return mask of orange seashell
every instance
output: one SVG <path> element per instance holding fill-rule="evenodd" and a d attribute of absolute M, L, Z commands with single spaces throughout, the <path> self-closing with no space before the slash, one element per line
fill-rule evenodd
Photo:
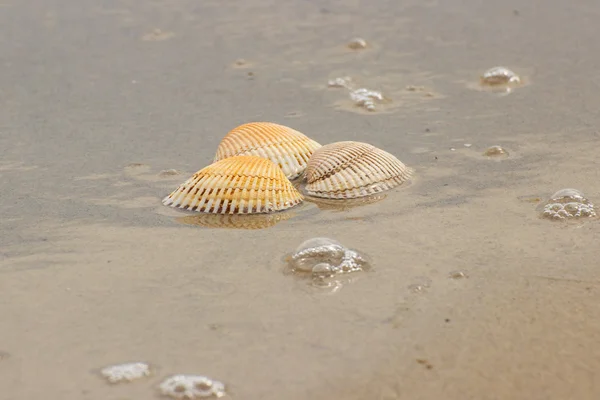
<path fill-rule="evenodd" d="M 321 145 L 300 132 L 286 126 L 268 122 L 254 122 L 241 125 L 230 131 L 222 140 L 218 147 L 214 162 L 230 157 L 240 155 L 253 155 L 269 159 L 279 166 L 289 179 L 295 179 L 303 173 L 312 154 L 315 150 L 321 147 Z"/>
<path fill-rule="evenodd" d="M 405 165 L 393 155 L 367 143 L 351 141 L 342 141 L 323 146 L 315 151 L 308 164 L 305 175 L 307 181 L 306 190 L 309 195 L 316 197 L 334 199 L 349 199 L 367 196 L 387 190 L 399 185 L 408 180 L 414 171 Z"/>
<path fill-rule="evenodd" d="M 217 214 L 244 214 L 267 213 L 288 209 L 302 202 L 303 197 L 284 174 L 282 170 L 270 160 L 256 156 L 235 156 L 214 163 L 200 170 L 171 193 L 163 199 L 163 205 L 194 211 Z"/>

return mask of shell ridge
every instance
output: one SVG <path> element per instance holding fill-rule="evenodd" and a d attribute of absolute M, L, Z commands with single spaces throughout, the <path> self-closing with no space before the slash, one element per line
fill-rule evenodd
<path fill-rule="evenodd" d="M 338 166 L 329 169 L 327 172 L 323 171 L 321 175 L 317 177 L 313 177 L 313 179 L 324 179 L 344 169 L 357 158 L 358 158 L 363 154 L 368 152 L 373 146 L 359 142 L 339 142 L 334 144 L 341 148 L 340 144 L 357 143 L 362 145 L 358 150 L 363 150 L 357 153 L 351 150 L 345 149 L 337 150 L 339 149 L 328 149 L 322 150 L 323 147 L 315 152 L 312 158 L 312 162 L 318 163 L 319 161 L 323 162 L 329 155 L 331 159 L 330 163 L 337 162 Z M 310 179 L 308 183 L 312 183 Z M 334 151 L 338 150 L 338 152 Z"/>

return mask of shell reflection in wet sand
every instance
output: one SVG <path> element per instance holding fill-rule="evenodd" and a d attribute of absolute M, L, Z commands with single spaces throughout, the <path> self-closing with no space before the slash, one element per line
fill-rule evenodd
<path fill-rule="evenodd" d="M 287 263 L 287 272 L 304 277 L 309 277 L 313 286 L 337 291 L 343 284 L 342 280 L 336 279 L 342 275 L 350 274 L 371 269 L 371 263 L 368 256 L 356 250 L 347 248 L 337 241 L 326 237 L 316 237 L 305 241 L 299 245 L 291 255 L 286 259 Z"/>
<path fill-rule="evenodd" d="M 346 211 L 354 208 L 368 205 L 373 204 L 379 202 L 383 200 L 387 197 L 387 194 L 377 194 L 363 197 L 353 199 L 335 199 L 313 198 L 306 198 L 306 200 L 310 202 L 315 204 L 318 208 L 322 210 L 339 211 Z"/>
<path fill-rule="evenodd" d="M 594 204 L 585 197 L 579 190 L 573 189 L 562 189 L 555 193 L 546 201 L 536 208 L 540 211 L 540 217 L 553 220 L 577 220 L 596 217 Z"/>
<path fill-rule="evenodd" d="M 413 175 L 413 169 L 406 166 L 393 155 L 367 143 L 351 141 L 343 141 L 326 145 L 315 151 L 308 164 L 305 175 L 307 181 L 306 190 L 308 194 L 315 197 L 333 199 L 349 199 L 367 196 L 391 189 L 407 181 Z"/>
<path fill-rule="evenodd" d="M 169 206 L 186 210 L 217 214 L 248 214 L 267 213 L 281 211 L 295 206 L 303 202 L 303 197 L 296 189 L 278 166 L 268 159 L 256 156 L 234 156 L 214 163 L 199 171 L 181 185 L 173 192 L 163 199 L 163 204 Z"/>
<path fill-rule="evenodd" d="M 176 221 L 182 224 L 200 226 L 210 228 L 237 229 L 251 230 L 266 229 L 274 226 L 279 222 L 287 220 L 293 216 L 289 213 L 283 212 L 284 213 L 268 214 L 240 215 L 234 214 L 204 214 L 194 215 L 177 218 Z"/>
<path fill-rule="evenodd" d="M 183 399 L 190 400 L 213 397 L 219 398 L 225 396 L 225 385 L 221 382 L 212 379 L 205 376 L 195 375 L 175 375 L 166 379 L 160 384 L 159 388 L 162 395 L 177 399 Z"/>
<path fill-rule="evenodd" d="M 240 155 L 252 155 L 266 158 L 278 165 L 289 179 L 295 179 L 303 173 L 309 159 L 315 150 L 321 147 L 319 143 L 311 139 L 302 133 L 289 127 L 269 122 L 254 122 L 241 125 L 233 129 L 223 138 L 218 147 L 214 161 L 219 161 L 229 157 Z"/>

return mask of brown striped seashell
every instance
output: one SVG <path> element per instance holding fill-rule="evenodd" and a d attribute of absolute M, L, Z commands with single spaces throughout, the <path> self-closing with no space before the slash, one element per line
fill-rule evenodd
<path fill-rule="evenodd" d="M 194 211 L 217 214 L 246 214 L 267 213 L 285 210 L 303 202 L 303 197 L 275 163 L 267 159 L 256 156 L 235 156 L 214 163 L 197 172 L 163 200 L 163 205 Z"/>
<path fill-rule="evenodd" d="M 214 162 L 230 157 L 240 155 L 253 155 L 269 159 L 281 168 L 288 179 L 295 179 L 303 173 L 312 154 L 315 150 L 321 147 L 321 145 L 300 132 L 288 127 L 274 123 L 266 122 L 254 122 L 241 125 L 230 131 L 222 140 L 218 147 Z"/>
<path fill-rule="evenodd" d="M 320 198 L 339 199 L 349 199 L 367 196 L 387 190 L 397 186 L 408 180 L 414 171 L 405 165 L 393 155 L 367 143 L 351 141 L 342 141 L 323 146 L 315 151 L 309 162 L 305 172 L 305 176 L 307 180 L 306 190 L 309 195 Z"/>

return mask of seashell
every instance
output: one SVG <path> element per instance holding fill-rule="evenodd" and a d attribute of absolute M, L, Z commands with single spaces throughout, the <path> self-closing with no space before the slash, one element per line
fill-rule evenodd
<path fill-rule="evenodd" d="M 163 205 L 194 211 L 217 214 L 243 214 L 266 213 L 284 210 L 292 207 L 302 202 L 303 197 L 275 163 L 265 158 L 254 156 L 235 156 L 218 161 L 202 169 L 182 184 L 173 192 L 163 199 Z"/>
<path fill-rule="evenodd" d="M 269 214 L 243 215 L 229 214 L 204 214 L 194 215 L 177 218 L 178 222 L 188 225 L 202 226 L 208 228 L 236 229 L 247 230 L 256 230 L 270 228 L 282 221 L 289 219 L 292 215 L 287 213 Z"/>
<path fill-rule="evenodd" d="M 381 192 L 399 185 L 408 180 L 414 171 L 406 166 L 393 155 L 367 143 L 351 141 L 342 141 L 323 146 L 315 151 L 308 164 L 305 174 L 307 181 L 306 190 L 308 194 L 315 197 L 335 199 L 346 199 L 362 197 Z"/>
<path fill-rule="evenodd" d="M 322 146 L 321 145 L 300 132 L 285 126 L 268 122 L 254 122 L 241 125 L 230 131 L 222 140 L 218 147 L 214 162 L 237 155 L 253 155 L 269 159 L 280 167 L 288 179 L 295 179 L 303 173 L 309 159 L 314 151 Z"/>

